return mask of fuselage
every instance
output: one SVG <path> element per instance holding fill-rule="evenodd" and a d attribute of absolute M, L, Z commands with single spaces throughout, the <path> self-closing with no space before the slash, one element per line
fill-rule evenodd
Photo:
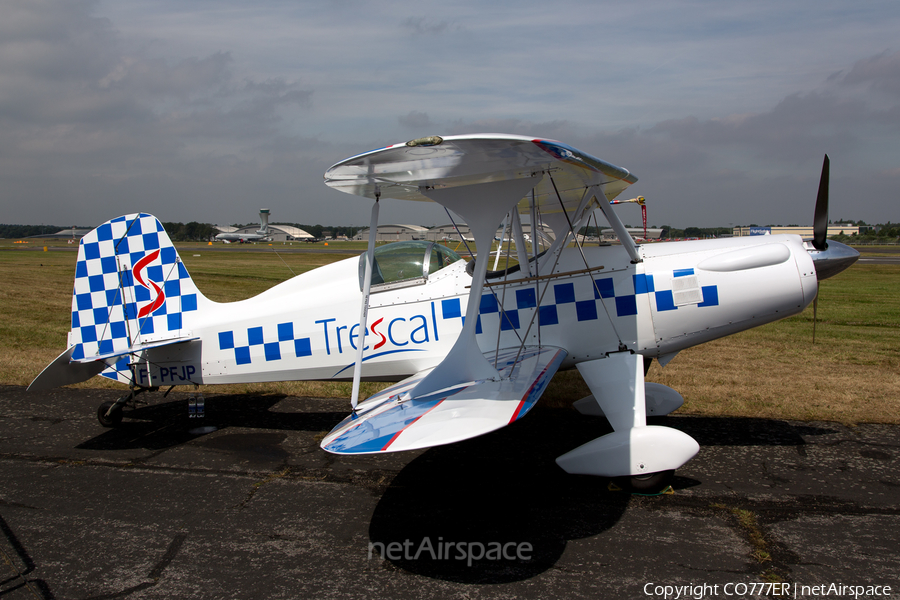
<path fill-rule="evenodd" d="M 641 262 L 633 263 L 622 246 L 585 247 L 583 256 L 575 247 L 542 256 L 528 273 L 522 269 L 504 280 L 490 279 L 481 298 L 477 340 L 483 351 L 535 344 L 563 347 L 568 353 L 563 369 L 625 347 L 645 356 L 666 360 L 682 349 L 801 312 L 816 297 L 817 281 L 812 259 L 798 236 L 781 235 L 641 245 Z M 252 381 L 345 380 L 352 378 L 357 346 L 362 342 L 358 318 L 361 299 L 360 258 L 350 258 L 298 276 L 240 303 L 211 303 L 191 316 L 191 333 L 199 340 L 152 350 L 148 368 L 135 367 L 136 384 L 145 385 L 179 383 L 189 373 L 193 382 L 209 384 Z M 368 380 L 398 380 L 440 363 L 460 333 L 471 281 L 461 259 L 428 275 L 372 288 L 362 378 Z"/>

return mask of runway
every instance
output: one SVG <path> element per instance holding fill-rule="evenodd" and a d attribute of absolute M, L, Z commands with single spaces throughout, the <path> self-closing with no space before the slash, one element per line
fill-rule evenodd
<path fill-rule="evenodd" d="M 862 264 L 883 264 L 900 265 L 900 246 L 858 246 L 854 248 L 860 252 L 860 257 L 858 262 Z"/>
<path fill-rule="evenodd" d="M 348 401 L 271 395 L 207 396 L 207 416 L 201 420 L 187 418 L 187 394 L 176 392 L 128 414 L 118 430 L 102 429 L 95 416 L 98 405 L 119 395 L 115 391 L 62 389 L 29 395 L 20 387 L 0 385 L 0 593 L 4 599 L 45 598 L 621 598 L 660 597 L 665 585 L 710 585 L 701 598 L 765 597 L 765 593 L 736 595 L 735 584 L 785 583 L 805 598 L 802 585 L 890 585 L 897 592 L 900 530 L 900 427 L 884 425 L 843 426 L 836 423 L 674 416 L 656 421 L 687 432 L 701 443 L 700 455 L 678 471 L 672 496 L 642 497 L 608 490 L 608 480 L 564 474 L 553 458 L 610 430 L 605 420 L 541 407 L 505 430 L 458 444 L 419 452 L 342 458 L 318 449 L 318 440 L 348 413 Z M 473 549 L 502 547 L 496 558 L 473 558 Z M 466 547 L 466 558 L 429 550 Z"/>

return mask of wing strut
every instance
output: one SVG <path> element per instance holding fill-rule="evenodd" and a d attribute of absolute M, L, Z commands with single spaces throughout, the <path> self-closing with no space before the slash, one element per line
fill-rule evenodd
<path fill-rule="evenodd" d="M 507 224 L 509 219 L 509 212 L 504 219 L 499 242 L 498 241 L 498 246 L 496 251 L 494 263 L 492 270 L 496 271 L 498 266 L 500 255 L 501 255 L 503 239 L 506 234 L 507 228 L 508 228 Z"/>
<path fill-rule="evenodd" d="M 632 260 L 632 263 L 641 263 L 642 259 L 638 251 L 636 244 L 625 226 L 608 201 L 599 201 L 598 203 L 606 218 L 614 230 L 621 243 L 628 253 Z"/>
<path fill-rule="evenodd" d="M 506 214 L 540 181 L 540 172 L 528 177 L 482 183 L 478 185 L 444 188 L 423 188 L 420 192 L 462 217 L 470 226 L 475 238 L 476 251 L 482 255 L 482 260 L 476 260 L 463 329 L 446 358 L 413 388 L 404 394 L 404 399 L 410 399 L 478 380 L 500 380 L 500 375 L 497 369 L 484 357 L 476 341 L 476 323 L 489 259 L 491 244 L 498 225 Z"/>
<path fill-rule="evenodd" d="M 366 334 L 371 282 L 374 263 L 374 252 L 379 210 L 380 190 L 376 185 L 375 194 L 375 201 L 373 205 L 371 215 L 365 274 L 363 285 L 359 324 L 360 330 L 360 341 L 357 350 L 357 355 L 352 384 L 351 403 L 352 408 L 355 412 L 357 407 Z"/>
<path fill-rule="evenodd" d="M 524 238 L 524 234 L 518 210 L 511 211 L 513 236 L 516 242 L 517 256 L 522 271 L 528 278 L 532 275 L 531 270 L 531 266 L 528 260 L 526 245 Z"/>

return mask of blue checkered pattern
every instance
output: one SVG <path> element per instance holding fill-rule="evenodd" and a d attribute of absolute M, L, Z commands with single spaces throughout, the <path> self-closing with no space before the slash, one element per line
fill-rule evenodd
<path fill-rule="evenodd" d="M 120 217 L 107 222 L 90 232 L 81 240 L 76 270 L 72 304 L 72 327 L 68 343 L 76 345 L 73 360 L 123 351 L 139 343 L 179 337 L 184 327 L 185 314 L 198 310 L 198 292 L 160 222 L 152 215 L 140 213 Z M 103 372 L 104 376 L 123 381 L 130 379 L 127 359 L 122 358 L 115 367 Z M 150 287 L 142 285 L 133 272 L 135 265 L 154 253 L 159 253 L 141 269 L 139 275 Z M 139 312 L 155 302 L 162 293 L 166 299 L 154 310 L 139 319 Z M 157 293 L 151 282 L 160 287 L 161 294 Z"/>
<path fill-rule="evenodd" d="M 300 358 L 312 355 L 310 337 L 295 337 L 293 323 L 285 322 L 273 327 L 258 326 L 236 331 L 231 330 L 218 333 L 219 350 L 233 350 L 235 360 L 238 365 L 250 364 L 255 360 L 263 360 L 267 362 L 278 361 L 288 357 L 295 357 Z"/>
<path fill-rule="evenodd" d="M 559 325 L 562 313 L 564 321 L 573 319 L 578 322 L 598 320 L 603 312 L 596 301 L 601 300 L 614 303 L 614 317 L 629 317 L 638 315 L 637 296 L 648 293 L 655 301 L 657 311 L 676 310 L 672 290 L 656 290 L 653 274 L 634 274 L 627 289 L 617 289 L 613 278 L 594 279 L 596 287 L 592 287 L 592 297 L 584 297 L 584 290 L 576 290 L 576 282 L 554 283 L 544 296 L 544 303 L 539 307 L 541 327 Z M 518 329 L 527 324 L 520 319 L 519 310 L 532 309 L 538 305 L 535 289 L 530 287 L 515 290 L 513 307 L 510 302 L 511 293 L 507 291 L 506 306 L 501 313 L 497 297 L 491 291 L 482 295 L 476 333 L 482 333 L 482 317 L 497 314 L 501 331 Z M 701 307 L 718 306 L 718 286 L 702 286 L 703 301 L 695 306 Z M 672 278 L 695 274 L 693 269 L 674 270 Z"/>
<path fill-rule="evenodd" d="M 649 280 L 650 286 L 647 293 L 653 293 L 656 304 L 656 310 L 659 312 L 669 311 L 678 309 L 675 303 L 672 289 L 655 291 L 653 288 L 653 283 L 652 276 L 647 276 Z M 719 304 L 717 286 L 701 286 L 701 291 L 703 300 L 695 306 L 702 307 L 716 306 Z M 672 277 L 674 279 L 692 276 L 695 274 L 694 269 L 678 269 L 673 272 Z"/>

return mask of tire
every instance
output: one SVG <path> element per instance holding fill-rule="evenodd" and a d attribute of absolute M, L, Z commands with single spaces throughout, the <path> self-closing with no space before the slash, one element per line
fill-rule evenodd
<path fill-rule="evenodd" d="M 628 490 L 634 493 L 647 494 L 656 494 L 660 493 L 670 486 L 674 478 L 674 470 L 668 470 L 659 472 L 633 476 L 626 478 L 622 478 Z"/>
<path fill-rule="evenodd" d="M 112 401 L 106 401 L 99 406 L 97 413 L 98 419 L 101 425 L 105 427 L 115 427 L 122 423 L 123 413 L 121 406 L 116 407 L 112 412 L 109 412 L 111 407 L 116 403 Z"/>

